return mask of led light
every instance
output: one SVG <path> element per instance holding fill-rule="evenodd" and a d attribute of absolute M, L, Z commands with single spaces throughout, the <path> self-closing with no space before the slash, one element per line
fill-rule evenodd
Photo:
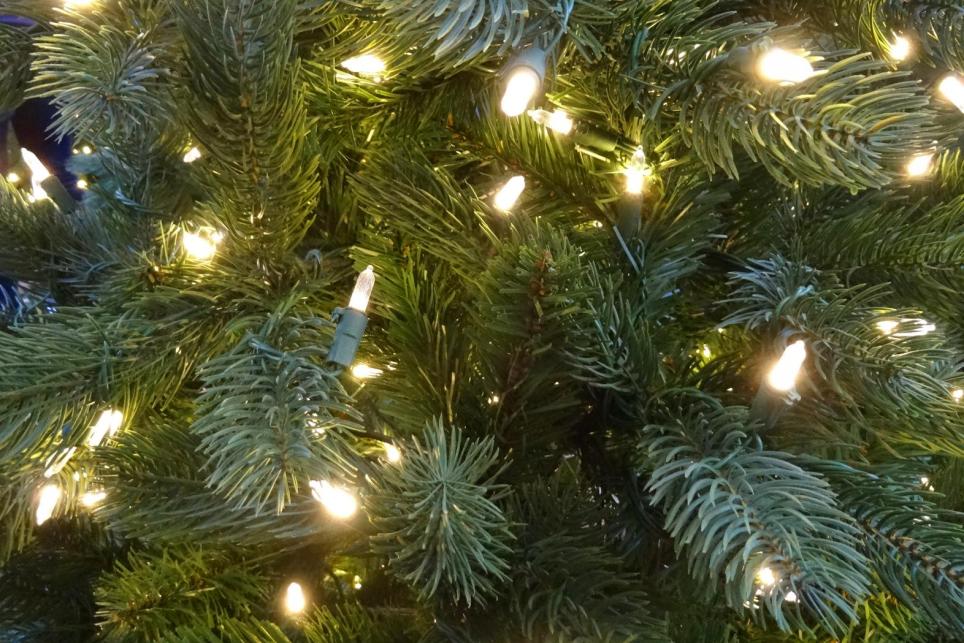
<path fill-rule="evenodd" d="M 356 575 L 355 575 L 353 579 L 353 588 L 356 590 L 361 590 L 363 586 L 361 580 L 360 576 Z"/>
<path fill-rule="evenodd" d="M 787 592 L 785 596 L 785 600 L 788 602 L 794 603 L 798 602 L 798 598 L 796 593 L 795 592 L 791 590 L 791 591 Z"/>
<path fill-rule="evenodd" d="M 192 259 L 199 261 L 206 261 L 211 259 L 215 255 L 218 243 L 223 239 L 222 233 L 209 228 L 205 228 L 195 232 L 183 231 L 182 236 L 182 244 L 185 251 Z"/>
<path fill-rule="evenodd" d="M 348 307 L 361 312 L 365 312 L 367 308 L 374 285 L 375 277 L 373 266 L 369 265 L 365 270 L 360 273 L 357 279 L 349 302 Z"/>
<path fill-rule="evenodd" d="M 285 609 L 290 614 L 297 614 L 302 612 L 306 606 L 306 598 L 300 584 L 296 582 L 292 582 L 287 587 L 285 595 Z"/>
<path fill-rule="evenodd" d="M 701 353 L 704 358 L 708 359 L 712 358 L 712 352 L 710 348 L 707 344 L 703 344 L 702 348 Z"/>
<path fill-rule="evenodd" d="M 765 80 L 789 84 L 798 83 L 812 76 L 814 72 L 811 64 L 806 57 L 792 53 L 780 48 L 771 48 L 760 57 L 757 67 L 758 74 Z"/>
<path fill-rule="evenodd" d="M 907 59 L 911 52 L 911 41 L 902 35 L 895 35 L 894 40 L 889 43 L 888 52 L 889 57 L 893 60 L 900 61 Z"/>
<path fill-rule="evenodd" d="M 542 82 L 538 73 L 532 68 L 526 65 L 520 65 L 511 71 L 500 105 L 503 112 L 510 117 L 518 116 L 524 112 L 539 90 Z"/>
<path fill-rule="evenodd" d="M 901 319 L 900 321 L 911 325 L 910 329 L 894 333 L 893 337 L 902 338 L 924 336 L 936 330 L 936 325 L 924 319 L 913 318 Z"/>
<path fill-rule="evenodd" d="M 560 134 L 566 135 L 570 133 L 574 126 L 574 121 L 562 110 L 555 110 L 551 112 L 542 109 L 528 110 L 528 115 L 536 122 L 543 125 Z"/>
<path fill-rule="evenodd" d="M 766 587 L 773 586 L 776 582 L 776 576 L 770 567 L 763 567 L 757 571 L 757 580 L 760 585 Z"/>
<path fill-rule="evenodd" d="M 61 496 L 61 489 L 55 484 L 47 484 L 40 491 L 36 512 L 36 525 L 41 525 L 45 522 L 52 516 Z"/>
<path fill-rule="evenodd" d="M 649 172 L 645 162 L 645 155 L 642 148 L 637 148 L 634 153 L 630 162 L 624 170 L 625 181 L 625 191 L 629 194 L 637 195 L 642 193 L 645 185 L 645 178 Z"/>
<path fill-rule="evenodd" d="M 82 179 L 78 179 L 75 184 L 77 188 L 81 190 L 85 190 L 88 189 L 88 183 L 86 180 Z"/>
<path fill-rule="evenodd" d="M 525 186 L 525 178 L 519 174 L 510 178 L 500 189 L 495 196 L 494 200 L 494 204 L 497 209 L 504 212 L 511 210 L 524 190 Z"/>
<path fill-rule="evenodd" d="M 41 187 L 41 182 L 51 176 L 49 171 L 35 154 L 24 148 L 21 148 L 21 156 L 31 172 L 32 196 L 34 200 L 39 200 L 47 197 L 47 192 Z"/>
<path fill-rule="evenodd" d="M 89 491 L 83 494 L 80 498 L 81 504 L 89 508 L 93 508 L 102 502 L 107 496 L 106 492 L 102 490 L 98 490 L 96 491 Z"/>
<path fill-rule="evenodd" d="M 82 154 L 87 155 L 88 155 L 92 154 L 93 150 L 92 149 L 89 145 L 82 145 L 81 150 Z"/>
<path fill-rule="evenodd" d="M 952 399 L 956 402 L 960 402 L 964 397 L 964 389 L 956 388 L 951 391 L 951 395 Z"/>
<path fill-rule="evenodd" d="M 920 177 L 929 174 L 931 170 L 934 155 L 930 152 L 912 157 L 905 167 L 906 174 L 910 177 Z"/>
<path fill-rule="evenodd" d="M 877 327 L 883 335 L 891 335 L 898 326 L 899 322 L 892 320 L 881 320 L 876 322 Z"/>
<path fill-rule="evenodd" d="M 384 444 L 385 459 L 391 463 L 397 463 L 401 460 L 402 456 L 401 452 L 399 448 L 393 444 L 389 443 Z"/>
<path fill-rule="evenodd" d="M 102 412 L 93 426 L 87 441 L 88 446 L 93 448 L 99 446 L 108 434 L 113 437 L 120 428 L 123 422 L 123 413 L 117 410 L 108 408 Z"/>
<path fill-rule="evenodd" d="M 500 396 L 497 394 L 491 394 L 487 399 L 488 404 L 491 405 L 495 405 L 499 403 L 500 401 Z"/>
<path fill-rule="evenodd" d="M 337 518 L 349 518 L 357 511 L 357 500 L 350 492 L 342 488 L 333 486 L 328 481 L 322 481 L 310 481 L 309 484 L 314 498 L 321 503 L 328 513 Z"/>
<path fill-rule="evenodd" d="M 69 8 L 84 8 L 92 5 L 94 0 L 64 0 L 64 7 Z"/>
<path fill-rule="evenodd" d="M 377 377 L 383 373 L 382 369 L 376 368 L 364 363 L 360 363 L 353 366 L 351 370 L 353 376 L 358 379 L 367 379 Z"/>
<path fill-rule="evenodd" d="M 798 340 L 786 348 L 778 361 L 770 371 L 767 378 L 770 387 L 778 391 L 790 391 L 795 387 L 796 379 L 806 357 L 806 348 L 803 340 Z"/>
<path fill-rule="evenodd" d="M 49 458 L 46 464 L 48 465 L 43 474 L 45 478 L 50 478 L 61 472 L 76 452 L 76 447 L 70 447 L 56 453 Z"/>
<path fill-rule="evenodd" d="M 352 72 L 361 75 L 378 76 L 384 72 L 386 68 L 384 61 L 374 54 L 365 54 L 357 56 L 351 57 L 342 62 L 340 66 Z"/>
<path fill-rule="evenodd" d="M 13 184 L 17 184 L 21 178 L 16 172 L 11 172 L 7 174 L 6 179 L 9 183 Z"/>
<path fill-rule="evenodd" d="M 962 112 L 964 112 L 964 83 L 960 78 L 953 74 L 949 74 L 943 78 L 938 87 L 938 90 L 943 97 L 952 103 Z"/>
<path fill-rule="evenodd" d="M 190 148 L 183 156 L 182 159 L 184 163 L 192 163 L 197 160 L 201 158 L 202 154 L 199 148 L 195 146 Z"/>

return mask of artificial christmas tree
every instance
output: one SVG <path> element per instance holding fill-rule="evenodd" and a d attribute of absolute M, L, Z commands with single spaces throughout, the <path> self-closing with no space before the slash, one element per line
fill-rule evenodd
<path fill-rule="evenodd" d="M 16 146 L 0 156 L 0 271 L 11 294 L 0 298 L 0 636 L 3 640 L 260 641 L 964 641 L 964 377 L 961 373 L 964 266 L 964 4 L 932 1 L 494 0 L 3 0 L 1 106 L 10 111 L 26 97 L 45 97 L 59 108 L 50 135 L 73 138 L 82 201 L 50 197 Z"/>

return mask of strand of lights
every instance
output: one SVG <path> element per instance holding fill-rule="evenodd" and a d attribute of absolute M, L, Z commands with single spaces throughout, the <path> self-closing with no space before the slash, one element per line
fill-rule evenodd
<path fill-rule="evenodd" d="M 759 76 L 765 80 L 785 84 L 793 84 L 801 82 L 814 75 L 814 71 L 810 62 L 805 56 L 787 51 L 778 47 L 773 47 L 764 52 L 758 60 L 756 69 Z"/>
<path fill-rule="evenodd" d="M 89 185 L 87 181 L 82 178 L 77 180 L 75 184 L 78 189 L 83 191 L 88 189 Z"/>
<path fill-rule="evenodd" d="M 947 100 L 954 104 L 964 114 L 964 81 L 954 74 L 949 74 L 943 78 L 938 86 L 939 93 Z"/>
<path fill-rule="evenodd" d="M 906 37 L 900 34 L 895 34 L 893 40 L 888 45 L 887 54 L 892 61 L 904 61 L 909 57 L 912 51 L 912 46 L 910 40 Z"/>
<path fill-rule="evenodd" d="M 344 519 L 350 518 L 357 510 L 358 503 L 354 495 L 346 489 L 331 485 L 327 480 L 317 481 L 313 480 L 308 483 L 312 491 L 312 495 L 325 509 L 331 515 L 336 518 Z"/>
<path fill-rule="evenodd" d="M 328 360 L 345 368 L 351 366 L 365 330 L 368 319 L 365 313 L 375 284 L 375 275 L 373 267 L 369 265 L 358 276 L 347 308 L 338 308 L 333 311 L 333 319 L 337 324 L 335 334 L 327 356 Z"/>
<path fill-rule="evenodd" d="M 907 163 L 905 167 L 905 171 L 908 177 L 917 178 L 925 176 L 931 173 L 934 155 L 933 153 L 924 153 L 912 157 Z"/>
<path fill-rule="evenodd" d="M 368 76 L 378 80 L 385 71 L 386 67 L 385 63 L 379 56 L 372 54 L 364 54 L 352 57 L 341 62 L 339 66 L 355 74 L 363 76 Z"/>
<path fill-rule="evenodd" d="M 571 133 L 574 127 L 574 121 L 565 111 L 558 109 L 551 112 L 543 109 L 534 109 L 527 112 L 530 118 L 537 123 L 543 125 L 556 132 L 563 135 L 567 135 Z"/>
<path fill-rule="evenodd" d="M 88 446 L 92 448 L 99 446 L 109 434 L 112 438 L 122 426 L 124 417 L 122 412 L 111 408 L 108 408 L 102 412 L 91 429 L 87 442 Z"/>
<path fill-rule="evenodd" d="M 385 443 L 383 444 L 385 459 L 390 463 L 395 464 L 401 461 L 402 457 L 400 449 L 395 445 L 391 443 Z"/>
<path fill-rule="evenodd" d="M 513 57 L 506 66 L 505 77 L 505 88 L 500 102 L 500 106 L 504 114 L 511 117 L 517 116 L 525 112 L 529 105 L 541 91 L 546 65 L 546 52 L 536 47 L 530 47 Z"/>
<path fill-rule="evenodd" d="M 358 363 L 352 367 L 351 372 L 353 376 L 358 379 L 369 379 L 380 376 L 383 372 L 383 370 L 369 365 L 365 363 Z"/>
<path fill-rule="evenodd" d="M 762 567 L 757 572 L 756 577 L 758 584 L 764 587 L 771 587 L 775 585 L 777 581 L 776 575 L 770 567 Z"/>
<path fill-rule="evenodd" d="M 39 493 L 38 501 L 35 515 L 36 523 L 39 526 L 46 522 L 52 516 L 61 497 L 62 493 L 61 489 L 55 484 L 51 483 L 42 487 Z"/>
<path fill-rule="evenodd" d="M 93 508 L 100 504 L 104 500 L 106 499 L 107 493 L 102 490 L 92 490 L 83 494 L 80 498 L 80 502 L 84 507 Z"/>
<path fill-rule="evenodd" d="M 767 375 L 767 382 L 772 389 L 783 392 L 789 391 L 795 388 L 797 378 L 807 355 L 805 342 L 801 339 L 786 347 L 782 355 Z"/>
<path fill-rule="evenodd" d="M 223 240 L 223 234 L 222 232 L 207 227 L 194 231 L 182 230 L 182 245 L 184 250 L 191 259 L 198 261 L 208 261 L 213 258 L 216 253 L 218 244 Z"/>
<path fill-rule="evenodd" d="M 641 147 L 637 147 L 623 172 L 625 179 L 625 193 L 632 195 L 641 195 L 644 189 L 646 176 L 650 175 L 650 171 L 645 162 L 645 153 Z"/>
<path fill-rule="evenodd" d="M 284 602 L 285 610 L 290 614 L 299 614 L 304 611 L 307 601 L 303 590 L 300 584 L 296 582 L 291 582 L 287 587 L 285 593 Z"/>
<path fill-rule="evenodd" d="M 520 175 L 515 175 L 508 180 L 499 190 L 496 194 L 493 201 L 495 208 L 503 212 L 508 213 L 514 206 L 524 190 L 526 185 L 525 178 Z"/>
<path fill-rule="evenodd" d="M 191 146 L 184 154 L 182 158 L 183 162 L 189 164 L 194 162 L 202 157 L 202 153 L 200 149 L 195 146 Z"/>

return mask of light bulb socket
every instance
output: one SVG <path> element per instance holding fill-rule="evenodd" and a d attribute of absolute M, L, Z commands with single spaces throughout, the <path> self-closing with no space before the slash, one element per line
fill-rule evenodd
<path fill-rule="evenodd" d="M 337 324 L 334 337 L 327 356 L 328 361 L 347 369 L 353 362 L 366 328 L 368 319 L 365 313 L 352 308 L 337 308 L 333 313 L 333 319 Z"/>
<path fill-rule="evenodd" d="M 68 212 L 72 211 L 76 208 L 77 203 L 55 175 L 51 175 L 40 182 L 40 186 L 48 196 L 62 212 Z"/>
<path fill-rule="evenodd" d="M 547 51 L 535 46 L 530 46 L 514 55 L 505 66 L 502 75 L 506 82 L 511 75 L 512 71 L 520 67 L 529 67 L 536 73 L 539 78 L 540 82 L 544 82 L 547 63 Z"/>
<path fill-rule="evenodd" d="M 624 193 L 617 202 L 615 207 L 616 211 L 616 228 L 623 240 L 627 242 L 637 237 L 641 226 L 641 221 L 643 202 L 643 194 L 638 194 Z"/>
<path fill-rule="evenodd" d="M 615 151 L 619 144 L 619 139 L 615 136 L 601 129 L 589 126 L 581 127 L 577 125 L 572 135 L 573 142 L 578 145 L 607 153 Z"/>

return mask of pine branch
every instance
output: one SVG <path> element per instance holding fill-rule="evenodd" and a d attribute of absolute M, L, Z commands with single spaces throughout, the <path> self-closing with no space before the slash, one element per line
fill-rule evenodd
<path fill-rule="evenodd" d="M 0 114 L 11 112 L 17 108 L 23 101 L 25 91 L 30 75 L 30 58 L 33 48 L 33 41 L 29 33 L 26 29 L 7 24 L 0 23 L 0 59 L 4 60 L 5 68 L 0 75 Z"/>

